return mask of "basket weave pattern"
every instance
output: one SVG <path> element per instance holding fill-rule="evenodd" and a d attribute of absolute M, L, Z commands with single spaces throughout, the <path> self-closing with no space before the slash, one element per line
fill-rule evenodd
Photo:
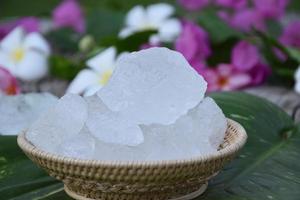
<path fill-rule="evenodd" d="M 232 159 L 244 144 L 246 140 L 247 136 L 244 129 L 237 123 L 228 118 L 228 126 L 223 144 L 220 147 L 219 151 L 215 154 L 184 160 L 164 161 L 144 162 L 140 161 L 130 162 L 108 162 L 92 160 L 84 160 L 69 158 L 48 153 L 36 148 L 29 142 L 25 139 L 25 133 L 19 135 L 18 140 L 19 145 L 29 158 L 43 168 L 52 176 L 64 182 L 65 186 L 69 190 L 86 199 L 123 200 L 141 200 L 145 199 L 150 200 L 163 200 L 176 198 L 193 192 L 197 190 L 220 171 L 226 162 Z"/>

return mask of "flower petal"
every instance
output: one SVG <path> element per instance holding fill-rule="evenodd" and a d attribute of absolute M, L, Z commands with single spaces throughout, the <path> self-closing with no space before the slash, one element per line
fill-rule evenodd
<path fill-rule="evenodd" d="M 147 11 L 146 9 L 148 19 L 154 24 L 159 24 L 161 23 L 170 16 L 174 13 L 174 9 L 171 5 L 164 3 L 156 3 L 158 4 L 154 4 L 147 7 Z"/>
<path fill-rule="evenodd" d="M 101 52 L 94 57 L 88 60 L 86 64 L 88 66 L 96 71 L 101 74 L 102 73 L 109 69 L 113 70 L 114 68 L 115 63 L 116 55 L 117 52 L 115 47 L 110 47 Z"/>
<path fill-rule="evenodd" d="M 68 93 L 72 93 L 79 94 L 84 93 L 87 89 L 88 88 L 92 86 L 97 85 L 99 80 L 99 75 L 98 77 L 97 73 L 92 70 L 86 69 L 85 69 L 78 73 L 78 74 L 75 78 L 70 84 L 66 92 Z"/>
<path fill-rule="evenodd" d="M 25 54 L 23 59 L 18 63 L 16 71 L 16 76 L 21 79 L 25 81 L 29 81 L 39 79 L 43 77 L 47 74 L 48 70 L 48 62 L 47 57 L 43 54 L 37 51 L 32 50 L 28 50 Z"/>
<path fill-rule="evenodd" d="M 18 27 L 13 30 L 1 41 L 0 46 L 3 49 L 7 51 L 11 51 L 16 48 L 21 47 L 23 38 L 24 38 L 25 34 L 24 29 L 20 28 L 22 27 Z"/>
<path fill-rule="evenodd" d="M 228 87 L 231 89 L 237 89 L 242 88 L 250 84 L 251 82 L 251 77 L 247 74 L 238 74 L 234 75 L 231 75 L 231 77 L 229 79 Z"/>
<path fill-rule="evenodd" d="M 42 52 L 49 56 L 50 52 L 50 48 L 48 43 L 47 42 L 40 33 L 34 32 L 29 34 L 25 37 L 24 43 L 24 47 L 27 49 L 34 49 Z"/>
<path fill-rule="evenodd" d="M 296 82 L 295 87 L 294 85 L 294 89 L 299 95 L 300 93 L 300 82 Z"/>
<path fill-rule="evenodd" d="M 91 96 L 95 94 L 96 94 L 96 92 L 100 90 L 103 86 L 101 85 L 94 85 L 90 87 L 86 89 L 86 90 L 83 95 L 84 96 Z"/>
<path fill-rule="evenodd" d="M 10 57 L 10 55 L 2 51 L 0 51 L 0 65 L 6 69 L 11 73 L 14 75 L 16 74 L 16 65 Z"/>
<path fill-rule="evenodd" d="M 181 31 L 181 25 L 179 20 L 175 19 L 168 19 L 170 20 L 166 20 L 159 28 L 159 34 L 162 41 L 168 42 L 172 41 L 178 36 Z"/>
<path fill-rule="evenodd" d="M 146 20 L 146 12 L 144 8 L 141 6 L 140 5 L 133 7 L 128 13 L 126 19 L 126 25 L 129 26 L 134 27 L 138 27 L 144 24 Z"/>
<path fill-rule="evenodd" d="M 135 31 L 132 27 L 127 27 L 123 29 L 119 32 L 119 37 L 121 38 L 125 38 L 133 34 Z"/>

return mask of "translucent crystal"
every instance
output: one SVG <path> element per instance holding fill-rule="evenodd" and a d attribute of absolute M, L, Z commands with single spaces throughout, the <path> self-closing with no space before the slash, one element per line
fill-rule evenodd
<path fill-rule="evenodd" d="M 142 143 L 144 139 L 143 134 L 141 130 L 137 124 L 131 121 L 126 118 L 122 118 L 119 114 L 108 109 L 103 103 L 99 97 L 95 95 L 96 96 L 87 97 L 86 99 L 88 106 L 88 119 L 86 124 L 92 135 L 93 135 L 98 139 L 104 142 L 109 143 L 121 144 L 125 145 L 134 146 Z"/>
<path fill-rule="evenodd" d="M 145 138 L 143 143 L 137 147 L 136 151 L 146 152 L 145 157 L 140 159 L 153 160 L 164 160 L 181 159 L 210 154 L 216 152 L 219 146 L 223 141 L 226 129 L 226 119 L 220 108 L 217 105 L 212 99 L 207 97 L 198 105 L 187 113 L 187 115 L 181 116 L 174 124 L 168 125 L 160 125 L 156 124 L 148 126 L 143 125 L 142 128 Z"/>
<path fill-rule="evenodd" d="M 90 133 L 86 126 L 84 126 L 82 130 L 81 130 L 79 134 L 75 135 L 71 138 L 69 138 L 63 141 L 59 146 L 56 151 L 58 154 L 63 155 L 69 157 L 84 159 L 92 159 L 95 153 L 95 140 L 93 136 Z"/>
<path fill-rule="evenodd" d="M 109 109 L 120 113 L 125 118 L 131 119 L 140 124 L 144 124 L 148 125 L 153 123 L 166 124 L 171 124 L 182 115 L 186 114 L 188 110 L 194 107 L 203 99 L 206 88 L 206 83 L 188 63 L 180 53 L 164 48 L 151 48 L 149 49 L 124 55 L 118 60 L 116 68 L 108 84 L 98 92 L 98 95 Z"/>
<path fill-rule="evenodd" d="M 0 95 L 0 135 L 17 135 L 23 130 L 27 129 L 43 112 L 47 111 L 49 107 L 54 105 L 57 101 L 56 97 L 50 94 L 46 93 L 27 93 L 29 94 L 24 94 L 12 96 Z"/>
<path fill-rule="evenodd" d="M 83 98 L 77 95 L 71 94 L 67 94 L 60 99 L 57 104 L 52 107 L 46 112 L 36 121 L 32 125 L 26 133 L 26 137 L 36 146 L 50 152 L 56 152 L 57 147 L 64 141 L 73 137 L 78 134 L 83 127 L 86 121 L 87 117 L 87 107 L 86 103 Z"/>

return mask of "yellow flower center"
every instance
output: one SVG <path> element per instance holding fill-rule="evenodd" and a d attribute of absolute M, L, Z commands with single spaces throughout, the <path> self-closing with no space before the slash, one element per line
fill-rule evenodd
<path fill-rule="evenodd" d="M 15 49 L 12 53 L 12 59 L 16 62 L 18 62 L 22 60 L 24 56 L 24 49 L 20 48 Z"/>
<path fill-rule="evenodd" d="M 105 85 L 109 80 L 111 76 L 113 71 L 112 70 L 108 70 L 104 72 L 101 77 L 100 82 L 101 85 Z"/>

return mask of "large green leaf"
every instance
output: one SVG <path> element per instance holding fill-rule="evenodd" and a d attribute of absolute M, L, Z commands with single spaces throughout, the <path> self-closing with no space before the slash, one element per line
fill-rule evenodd
<path fill-rule="evenodd" d="M 300 151 L 299 153 L 300 140 L 299 131 L 293 127 L 294 125 L 292 119 L 279 108 L 263 99 L 242 93 L 216 93 L 211 95 L 221 107 L 227 116 L 241 123 L 247 131 L 249 137 L 247 143 L 241 153 L 234 161 L 227 165 L 223 171 L 211 181 L 208 189 L 203 196 L 195 199 L 223 200 L 262 199 L 285 199 L 289 200 L 298 199 L 300 192 Z M 0 139 L 0 196 L 2 200 L 15 199 L 21 200 L 26 199 L 58 199 L 62 200 L 69 199 L 62 189 L 62 184 L 49 177 L 28 160 L 16 145 L 16 137 L 8 137 L 2 136 Z"/>

